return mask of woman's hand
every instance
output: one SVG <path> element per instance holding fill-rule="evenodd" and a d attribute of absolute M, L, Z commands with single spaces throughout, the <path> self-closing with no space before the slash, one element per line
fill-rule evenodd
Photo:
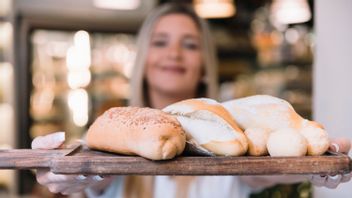
<path fill-rule="evenodd" d="M 350 173 L 342 175 L 341 174 L 332 176 L 330 175 L 313 175 L 309 176 L 309 180 L 313 185 L 318 186 L 323 186 L 329 188 L 336 188 L 340 183 L 344 183 L 350 181 L 352 174 Z M 331 139 L 331 142 L 329 150 L 333 151 L 334 152 L 338 152 L 347 154 L 349 151 L 351 146 L 351 142 L 349 139 L 345 138 L 337 138 L 335 139 Z"/>
<path fill-rule="evenodd" d="M 100 191 L 112 181 L 112 177 L 106 178 L 97 175 L 93 176 L 75 175 L 65 175 L 55 174 L 51 172 L 47 169 L 38 169 L 37 171 L 36 178 L 39 184 L 46 186 L 50 191 L 54 193 L 60 193 L 65 195 L 83 191 L 85 188 L 89 187 L 96 188 L 97 191 Z M 65 139 L 65 132 L 57 132 L 45 136 L 41 136 L 36 138 L 32 141 L 32 149 L 55 149 L 60 147 L 64 143 Z"/>
<path fill-rule="evenodd" d="M 306 181 L 308 179 L 313 185 L 318 186 L 323 186 L 329 188 L 335 188 L 341 183 L 348 182 L 351 178 L 351 173 L 347 173 L 349 174 L 339 175 L 289 175 L 267 176 L 240 176 L 241 180 L 251 187 L 255 189 L 265 188 L 273 186 L 277 184 L 288 184 Z M 330 148 L 328 149 L 334 152 L 348 153 L 351 147 L 351 143 L 349 139 L 343 138 L 339 138 L 337 139 L 331 139 Z"/>

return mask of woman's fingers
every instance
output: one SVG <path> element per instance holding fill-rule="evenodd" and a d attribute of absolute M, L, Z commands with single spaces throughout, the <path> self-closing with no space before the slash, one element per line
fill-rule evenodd
<path fill-rule="evenodd" d="M 61 192 L 61 194 L 66 195 L 72 194 L 77 192 L 81 192 L 88 186 L 82 185 L 78 186 L 77 186 L 73 188 L 67 188 Z"/>
<path fill-rule="evenodd" d="M 59 185 L 52 183 L 54 184 L 48 184 L 47 187 L 48 188 L 50 192 L 55 193 L 61 193 L 65 188 L 66 190 L 66 185 Z"/>
<path fill-rule="evenodd" d="M 326 182 L 325 185 L 328 189 L 329 188 L 333 189 L 337 187 L 341 182 L 342 175 L 337 175 L 333 176 L 327 176 Z"/>
<path fill-rule="evenodd" d="M 331 141 L 329 149 L 330 150 L 335 152 L 348 153 L 351 147 L 351 140 L 347 138 L 333 138 L 335 139 L 331 139 Z"/>
<path fill-rule="evenodd" d="M 340 183 L 344 183 L 350 181 L 351 177 L 351 173 L 349 173 L 347 174 L 330 176 L 324 175 L 326 176 L 316 175 L 311 175 L 309 181 L 314 185 L 320 187 L 322 186 L 333 189 L 337 187 Z"/>
<path fill-rule="evenodd" d="M 350 173 L 342 175 L 341 181 L 342 183 L 349 182 L 351 179 L 352 173 Z"/>
<path fill-rule="evenodd" d="M 47 187 L 50 192 L 56 193 L 69 194 L 82 191 L 89 186 L 93 185 L 103 180 L 104 178 L 100 176 L 96 175 L 89 176 L 79 175 L 68 175 L 56 174 L 52 173 L 49 169 L 38 169 L 36 175 L 38 183 Z M 32 149 L 54 149 L 60 147 L 64 143 L 65 139 L 65 132 L 57 132 L 45 136 L 41 136 L 36 138 L 32 141 Z"/>
<path fill-rule="evenodd" d="M 328 176 L 315 175 L 311 175 L 310 182 L 316 186 L 320 187 L 325 185 L 325 184 L 327 177 Z"/>
<path fill-rule="evenodd" d="M 78 179 L 81 181 L 77 182 L 78 184 L 74 186 L 71 185 L 61 191 L 62 194 L 66 195 L 74 193 L 83 191 L 84 189 L 101 181 L 105 179 L 104 178 L 98 175 L 90 176 L 85 176 L 84 180 L 82 176 L 81 178 L 80 175 L 76 178 L 80 178 Z"/>
<path fill-rule="evenodd" d="M 50 192 L 56 193 L 69 194 L 82 191 L 83 189 L 87 187 L 103 180 L 104 180 L 104 178 L 98 175 L 92 175 L 88 176 L 80 175 L 67 175 L 55 174 L 51 172 L 47 169 L 45 170 L 41 169 L 37 171 L 37 179 L 38 183 L 47 187 L 48 188 Z"/>
<path fill-rule="evenodd" d="M 66 195 L 74 193 L 83 191 L 86 188 L 97 183 L 98 182 L 103 181 L 99 179 L 98 181 L 96 178 L 96 176 L 88 176 L 84 179 L 83 179 L 79 177 L 75 177 L 74 181 L 72 181 L 57 183 L 49 184 L 48 187 L 50 191 L 56 193 L 60 193 Z M 99 176 L 98 176 L 99 178 L 101 177 Z"/>
<path fill-rule="evenodd" d="M 75 177 L 70 175 L 55 174 L 51 172 L 47 169 L 38 169 L 37 172 L 36 176 L 38 183 L 42 185 L 46 185 L 54 183 L 66 183 L 70 181 L 74 181 L 76 179 L 72 179 Z"/>
<path fill-rule="evenodd" d="M 32 149 L 53 149 L 57 148 L 63 144 L 65 140 L 65 133 L 63 132 L 57 132 L 43 136 L 41 136 L 37 137 L 33 140 L 31 145 Z"/>
<path fill-rule="evenodd" d="M 47 173 L 49 173 L 49 169 L 38 169 L 36 173 L 36 179 L 38 183 L 42 185 L 46 185 L 47 181 L 48 183 L 46 176 Z"/>

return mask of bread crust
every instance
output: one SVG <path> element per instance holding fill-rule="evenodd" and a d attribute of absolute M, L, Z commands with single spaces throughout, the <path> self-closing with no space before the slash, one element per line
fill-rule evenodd
<path fill-rule="evenodd" d="M 301 133 L 307 141 L 308 147 L 307 155 L 321 155 L 325 153 L 329 146 L 329 140 L 327 132 L 323 128 L 322 126 L 315 122 L 304 119 L 296 112 L 290 103 L 282 99 L 266 95 L 256 95 L 248 97 L 232 100 L 222 103 L 222 104 L 228 111 L 243 130 L 254 128 L 259 128 L 268 130 L 272 133 L 278 131 L 278 130 L 289 129 L 295 130 L 297 133 Z M 257 147 L 262 145 L 253 144 L 251 147 Z M 300 148 L 296 149 L 300 151 Z"/>
<path fill-rule="evenodd" d="M 241 130 L 233 119 L 230 113 L 216 101 L 206 98 L 198 98 L 194 99 L 189 99 L 170 105 L 162 110 L 175 116 L 180 122 L 187 134 L 187 142 L 196 142 L 198 147 L 199 147 L 217 155 L 236 156 L 244 155 L 247 151 L 248 147 L 248 142 L 242 130 Z M 199 127 L 195 127 L 198 123 L 203 123 L 203 130 L 199 130 Z M 215 130 L 209 130 L 211 129 L 217 129 Z"/>
<path fill-rule="evenodd" d="M 131 155 L 137 155 L 154 160 L 159 160 L 170 159 L 182 153 L 184 149 L 186 140 L 185 133 L 178 121 L 172 116 L 165 113 L 160 110 L 148 108 L 130 107 L 115 107 L 108 110 L 94 121 L 88 130 L 87 137 L 87 143 L 89 148 L 122 154 Z"/>

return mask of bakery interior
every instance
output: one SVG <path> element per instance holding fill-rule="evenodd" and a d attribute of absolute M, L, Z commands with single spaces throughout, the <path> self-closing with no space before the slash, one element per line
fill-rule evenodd
<path fill-rule="evenodd" d="M 80 138 L 95 118 L 110 107 L 127 105 L 129 91 L 129 79 L 136 51 L 135 42 L 138 29 L 147 13 L 157 6 L 170 0 L 47 0 L 0 0 L 0 149 L 29 148 L 33 138 L 57 131 L 65 131 L 67 142 Z M 189 3 L 196 7 L 207 7 L 198 13 L 209 22 L 217 48 L 219 63 L 218 71 L 221 101 L 258 94 L 267 94 L 282 98 L 290 102 L 297 112 L 304 117 L 315 120 L 323 124 L 331 135 L 352 138 L 350 119 L 352 110 L 351 68 L 352 62 L 352 25 L 350 21 L 352 2 L 347 0 L 330 1 L 294 0 L 184 0 L 175 2 Z M 0 170 L 0 197 L 67 197 L 51 193 L 36 183 L 33 171 Z M 293 185 L 284 185 L 265 190 L 260 194 L 254 194 L 250 197 L 312 197 L 312 191 L 317 190 L 308 183 Z M 346 183 L 333 190 L 318 189 L 325 196 L 349 197 L 351 183 Z M 83 193 L 68 197 L 84 197 Z M 229 9 L 229 13 L 224 12 L 222 8 Z"/>

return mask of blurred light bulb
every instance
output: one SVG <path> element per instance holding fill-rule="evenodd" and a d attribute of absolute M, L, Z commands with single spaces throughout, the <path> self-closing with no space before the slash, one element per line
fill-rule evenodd
<path fill-rule="evenodd" d="M 74 124 L 81 127 L 86 125 L 88 121 L 88 92 L 83 89 L 76 89 L 70 91 L 68 97 L 68 105 L 72 113 L 73 120 Z"/>
<path fill-rule="evenodd" d="M 287 30 L 285 34 L 285 37 L 288 43 L 292 44 L 296 43 L 299 39 L 300 36 L 298 30 L 294 28 L 291 28 L 287 29 Z"/>
<path fill-rule="evenodd" d="M 4 16 L 8 14 L 11 10 L 11 0 L 1 0 L 0 3 L 0 16 Z"/>
<path fill-rule="evenodd" d="M 140 0 L 93 0 L 93 5 L 96 7 L 104 9 L 108 9 L 125 10 L 132 10 L 136 9 L 140 6 L 141 2 Z"/>
<path fill-rule="evenodd" d="M 67 51 L 66 62 L 68 70 L 67 81 L 70 88 L 74 89 L 87 86 L 91 80 L 91 74 L 89 70 L 91 63 L 91 56 L 90 47 L 89 34 L 84 31 L 78 31 L 74 36 L 74 45 L 70 47 Z"/>
<path fill-rule="evenodd" d="M 3 48 L 8 48 L 10 45 L 12 40 L 12 36 L 13 30 L 12 26 L 9 22 L 1 23 L 0 21 L 0 49 Z"/>
<path fill-rule="evenodd" d="M 194 7 L 196 12 L 200 17 L 207 18 L 224 18 L 233 16 L 235 14 L 236 10 L 234 2 L 231 0 L 194 0 Z"/>
<path fill-rule="evenodd" d="M 82 87 L 86 87 L 91 81 L 91 72 L 87 69 L 84 70 L 76 71 L 69 72 L 67 77 L 67 81 L 70 88 L 73 89 L 79 88 Z"/>
<path fill-rule="evenodd" d="M 309 7 L 309 6 L 306 0 L 275 0 L 272 4 L 271 8 L 272 20 L 273 20 L 282 24 L 288 24 L 301 23 L 309 21 L 311 18 L 311 13 Z"/>

